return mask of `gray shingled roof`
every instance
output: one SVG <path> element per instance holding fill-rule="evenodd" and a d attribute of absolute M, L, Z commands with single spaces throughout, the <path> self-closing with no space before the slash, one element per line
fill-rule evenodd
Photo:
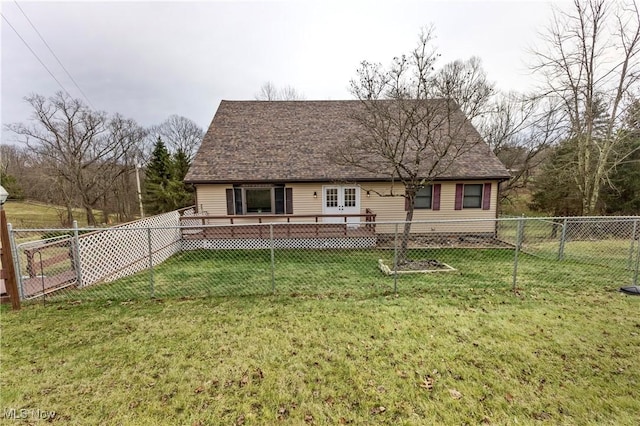
<path fill-rule="evenodd" d="M 353 166 L 336 164 L 331 155 L 337 148 L 347 143 L 360 126 L 351 118 L 362 106 L 359 100 L 351 101 L 222 101 L 204 138 L 185 180 L 194 183 L 278 182 L 390 180 L 389 173 L 369 172 Z M 455 162 L 439 179 L 504 179 L 509 177 L 508 171 L 492 152 L 486 143 L 482 142 L 460 157 Z M 474 128 L 469 123 L 465 133 L 480 138 Z"/>

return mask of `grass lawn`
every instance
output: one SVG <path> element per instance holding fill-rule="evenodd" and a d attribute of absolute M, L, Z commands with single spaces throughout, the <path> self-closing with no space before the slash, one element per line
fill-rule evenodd
<path fill-rule="evenodd" d="M 409 255 L 413 258 L 434 258 L 456 268 L 456 272 L 400 276 L 396 283 L 392 277 L 383 277 L 377 266 L 380 257 L 389 265 L 393 266 L 393 250 L 276 250 L 274 254 L 274 267 L 272 275 L 270 250 L 205 250 L 181 252 L 154 268 L 152 275 L 147 271 L 109 283 L 104 283 L 81 289 L 68 291 L 47 297 L 47 301 L 84 301 L 107 300 L 118 301 L 163 298 L 227 296 L 284 295 L 292 296 L 309 295 L 327 297 L 370 297 L 392 294 L 396 288 L 402 295 L 419 294 L 426 290 L 433 292 L 447 292 L 454 288 L 462 293 L 476 289 L 508 289 L 512 288 L 514 251 L 506 249 L 445 249 L 441 250 L 410 250 Z M 521 253 L 518 271 L 518 286 L 526 290 L 528 286 L 543 283 L 551 288 L 560 288 L 586 282 L 603 289 L 617 289 L 623 283 L 629 283 L 633 271 L 626 269 L 626 258 L 621 258 L 606 267 L 568 261 L 562 263 Z"/>
<path fill-rule="evenodd" d="M 60 424 L 208 425 L 215 424 L 535 424 L 546 421 L 551 424 L 637 425 L 640 421 L 640 363 L 640 298 L 626 297 L 616 291 L 621 282 L 602 267 L 522 259 L 519 294 L 510 291 L 508 262 L 512 252 L 495 250 L 447 251 L 437 257 L 460 269 L 458 273 L 399 278 L 399 295 L 392 294 L 393 278 L 383 276 L 368 261 L 375 261 L 380 252 L 276 252 L 277 293 L 272 296 L 269 252 L 197 252 L 180 254 L 154 270 L 160 299 L 147 300 L 144 273 L 139 283 L 133 278 L 94 288 L 130 290 L 139 286 L 140 296 L 125 300 L 105 294 L 82 298 L 79 292 L 46 308 L 33 304 L 16 313 L 2 310 L 0 397 L 2 409 L 54 411 Z M 210 297 L 177 299 L 178 292 L 169 293 L 168 281 L 181 286 L 191 285 Z M 262 295 L 214 296 L 257 285 Z"/>

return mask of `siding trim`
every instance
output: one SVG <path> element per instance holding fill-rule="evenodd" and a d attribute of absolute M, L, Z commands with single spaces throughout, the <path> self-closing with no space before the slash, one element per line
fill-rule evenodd
<path fill-rule="evenodd" d="M 293 203 L 292 188 L 287 187 L 289 188 L 285 188 L 285 213 L 288 214 L 293 214 Z"/>
<path fill-rule="evenodd" d="M 483 191 L 482 208 L 484 210 L 488 210 L 490 209 L 491 201 L 491 190 L 492 184 L 490 183 L 486 183 L 485 182 Z"/>
<path fill-rule="evenodd" d="M 226 192 L 226 197 L 227 215 L 235 215 L 234 191 L 232 188 L 228 188 L 224 191 Z"/>
<path fill-rule="evenodd" d="M 432 208 L 435 212 L 436 211 L 440 210 L 441 187 L 441 184 L 433 184 L 432 189 Z"/>
<path fill-rule="evenodd" d="M 463 202 L 463 198 L 464 184 L 458 183 L 457 185 L 456 183 L 455 198 L 455 210 L 462 210 Z"/>

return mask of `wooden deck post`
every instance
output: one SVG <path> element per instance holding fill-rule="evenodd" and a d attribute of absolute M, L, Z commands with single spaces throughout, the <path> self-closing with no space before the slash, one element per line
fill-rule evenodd
<path fill-rule="evenodd" d="M 5 210 L 0 207 L 0 227 L 2 228 L 0 231 L 2 250 L 0 255 L 6 290 L 11 300 L 12 308 L 14 310 L 19 310 L 21 307 L 20 300 L 20 296 L 18 291 L 11 247 Z"/>

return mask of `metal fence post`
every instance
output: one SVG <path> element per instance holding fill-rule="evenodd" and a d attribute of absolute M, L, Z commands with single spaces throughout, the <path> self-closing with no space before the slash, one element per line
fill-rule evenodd
<path fill-rule="evenodd" d="M 72 243 L 73 264 L 76 274 L 77 287 L 82 287 L 82 275 L 79 242 L 79 234 L 78 223 L 75 219 L 73 222 L 74 236 Z"/>
<path fill-rule="evenodd" d="M 398 260 L 398 223 L 396 223 L 395 226 L 394 241 L 395 239 L 394 246 L 394 293 L 397 294 L 397 280 L 398 272 L 397 274 Z"/>
<path fill-rule="evenodd" d="M 272 223 L 268 226 L 270 226 L 270 245 L 271 267 L 271 279 L 272 291 L 275 295 L 275 260 L 274 247 L 274 243 L 273 224 Z"/>
<path fill-rule="evenodd" d="M 563 260 L 564 258 L 564 254 L 566 238 L 567 224 L 567 218 L 564 218 L 562 227 L 560 243 L 559 244 L 558 260 Z"/>
<path fill-rule="evenodd" d="M 514 259 L 513 277 L 512 286 L 513 290 L 515 291 L 517 287 L 517 277 L 518 263 L 520 247 L 522 243 L 524 223 L 524 218 L 519 218 L 518 221 L 516 240 Z"/>
<path fill-rule="evenodd" d="M 628 260 L 627 265 L 627 269 L 632 269 L 633 256 L 634 252 L 634 248 L 636 237 L 637 232 L 638 233 L 638 219 L 634 220 L 633 225 L 631 236 L 631 240 L 630 244 Z M 640 252 L 640 238 L 638 242 L 638 248 L 637 248 Z"/>
<path fill-rule="evenodd" d="M 154 285 L 154 281 L 153 258 L 153 252 L 152 243 L 151 228 L 149 227 L 147 228 L 148 246 L 149 266 L 149 270 L 150 298 L 154 298 L 155 292 Z"/>
<path fill-rule="evenodd" d="M 640 266 L 640 241 L 639 239 L 638 249 L 637 247 L 636 253 L 635 270 L 633 280 L 633 286 L 637 286 L 638 284 L 638 278 Z"/>

